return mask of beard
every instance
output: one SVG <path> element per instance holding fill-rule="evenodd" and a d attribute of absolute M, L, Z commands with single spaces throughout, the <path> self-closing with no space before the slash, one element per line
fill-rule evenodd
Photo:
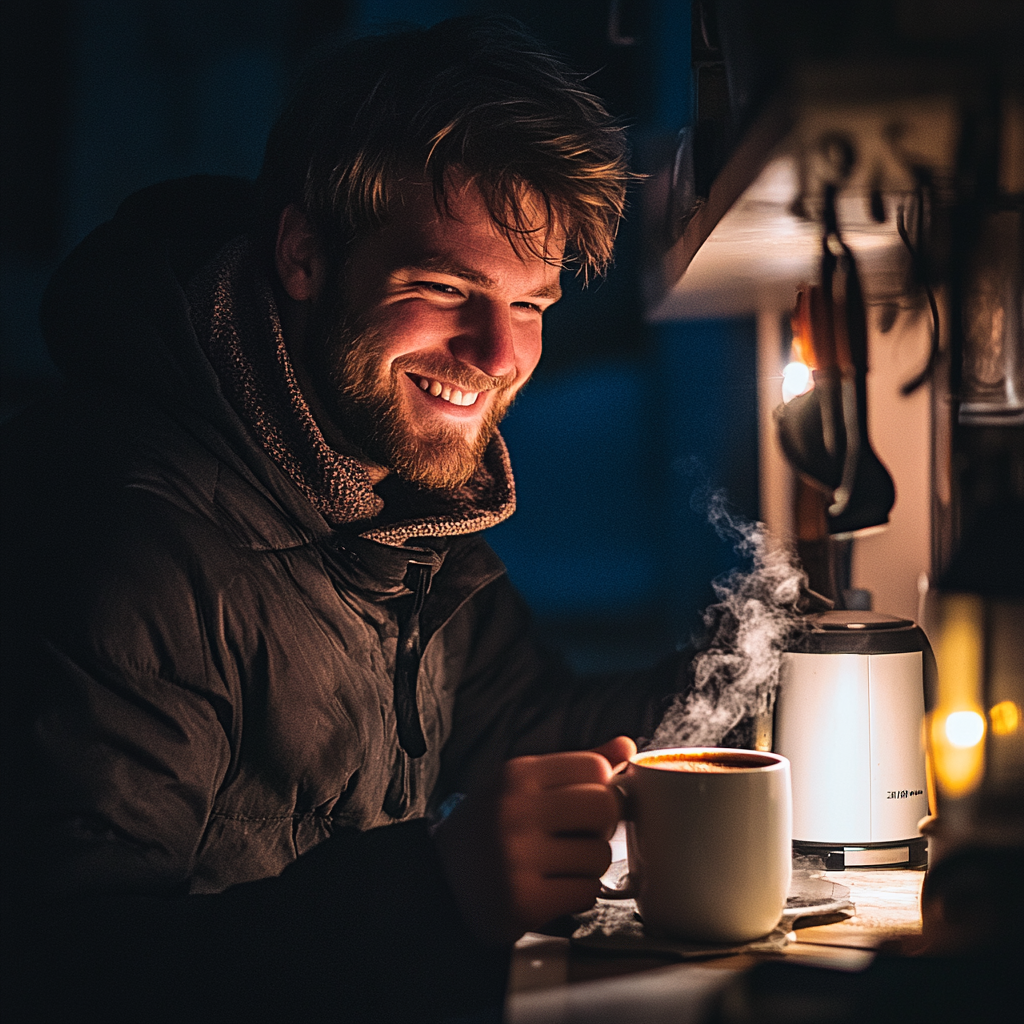
<path fill-rule="evenodd" d="M 459 363 L 413 354 L 386 361 L 387 335 L 380 325 L 337 315 L 336 307 L 314 313 L 312 358 L 321 399 L 333 421 L 367 462 L 393 472 L 402 479 L 428 488 L 453 490 L 465 485 L 479 468 L 485 452 L 513 400 L 515 373 L 497 379 Z M 494 391 L 486 417 L 476 425 L 441 424 L 431 427 L 414 416 L 407 399 L 406 373 L 447 381 L 465 391 Z"/>

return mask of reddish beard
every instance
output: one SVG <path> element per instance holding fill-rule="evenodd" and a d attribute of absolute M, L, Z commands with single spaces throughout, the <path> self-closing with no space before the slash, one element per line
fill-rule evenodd
<path fill-rule="evenodd" d="M 375 324 L 343 322 L 328 333 L 322 347 L 322 378 L 331 382 L 322 397 L 347 440 L 358 448 L 368 462 L 393 472 L 403 479 L 429 488 L 455 489 L 465 484 L 479 468 L 485 451 L 514 397 L 511 390 L 516 375 L 495 378 L 458 363 L 449 363 L 412 354 L 387 363 L 384 358 L 385 335 Z M 407 373 L 445 381 L 465 391 L 494 392 L 486 415 L 476 426 L 443 425 L 427 430 L 425 424 L 414 419 L 403 393 Z"/>

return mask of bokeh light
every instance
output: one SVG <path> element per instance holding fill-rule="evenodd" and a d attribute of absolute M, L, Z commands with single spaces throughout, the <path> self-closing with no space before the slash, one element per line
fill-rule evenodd
<path fill-rule="evenodd" d="M 950 743 L 959 748 L 968 748 L 976 746 L 982 740 L 985 730 L 985 721 L 982 715 L 974 711 L 958 711 L 948 715 L 945 725 L 945 733 Z"/>
<path fill-rule="evenodd" d="M 784 403 L 788 403 L 801 394 L 805 393 L 814 387 L 814 383 L 811 369 L 803 362 L 795 361 L 788 363 L 783 372 L 782 394 Z"/>

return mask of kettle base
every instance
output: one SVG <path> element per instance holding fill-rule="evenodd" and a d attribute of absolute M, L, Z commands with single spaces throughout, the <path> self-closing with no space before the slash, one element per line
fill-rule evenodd
<path fill-rule="evenodd" d="M 922 836 L 896 842 L 850 845 L 793 840 L 793 856 L 805 856 L 821 858 L 825 870 L 836 871 L 852 868 L 886 868 L 923 869 L 927 867 L 927 838 Z"/>

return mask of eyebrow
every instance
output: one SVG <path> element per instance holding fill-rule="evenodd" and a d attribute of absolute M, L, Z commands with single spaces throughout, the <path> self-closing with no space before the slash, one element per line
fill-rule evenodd
<path fill-rule="evenodd" d="M 408 269 L 420 270 L 454 276 L 486 288 L 494 288 L 498 285 L 492 278 L 444 254 L 421 257 L 408 265 Z M 530 292 L 533 297 L 559 299 L 563 293 L 559 285 L 557 281 Z"/>

